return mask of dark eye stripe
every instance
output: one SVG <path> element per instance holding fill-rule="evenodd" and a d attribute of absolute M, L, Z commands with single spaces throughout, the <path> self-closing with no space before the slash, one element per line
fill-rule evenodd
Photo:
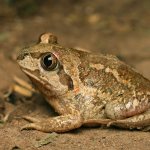
<path fill-rule="evenodd" d="M 31 53 L 27 52 L 25 53 L 21 53 L 18 55 L 17 60 L 22 60 L 27 56 L 32 56 L 30 57 L 35 58 L 39 59 L 43 54 L 39 54 L 38 52 L 36 53 Z"/>

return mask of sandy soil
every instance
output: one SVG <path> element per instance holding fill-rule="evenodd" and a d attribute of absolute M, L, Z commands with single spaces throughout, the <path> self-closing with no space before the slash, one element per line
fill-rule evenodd
<path fill-rule="evenodd" d="M 35 150 L 37 149 L 42 150 L 59 149 L 76 150 L 81 149 L 94 150 L 98 149 L 109 150 L 150 150 L 150 133 L 148 132 L 123 130 L 116 128 L 82 128 L 64 134 L 48 133 L 44 133 L 34 130 L 24 131 L 20 131 L 21 126 L 28 123 L 20 117 L 27 114 L 37 117 L 46 117 L 55 115 L 53 109 L 46 103 L 42 97 L 36 94 L 28 98 L 13 92 L 11 94 L 11 90 L 14 84 L 13 76 L 16 76 L 24 80 L 28 81 L 27 77 L 21 72 L 15 60 L 19 49 L 37 42 L 39 35 L 44 32 L 51 32 L 57 35 L 61 44 L 65 46 L 73 47 L 77 47 L 90 50 L 94 52 L 110 53 L 114 54 L 127 63 L 135 68 L 146 77 L 150 79 L 150 30 L 149 26 L 150 22 L 150 0 L 139 1 L 141 0 L 116 0 L 112 1 L 98 0 L 88 1 L 80 0 L 61 0 L 58 2 L 51 0 L 52 1 L 41 2 L 30 4 L 33 11 L 29 11 L 24 8 L 26 4 L 22 3 L 12 4 L 9 5 L 1 1 L 0 4 L 0 81 L 0 119 L 8 120 L 6 122 L 0 121 L 0 150 Z M 5 96 L 10 93 L 9 97 Z"/>

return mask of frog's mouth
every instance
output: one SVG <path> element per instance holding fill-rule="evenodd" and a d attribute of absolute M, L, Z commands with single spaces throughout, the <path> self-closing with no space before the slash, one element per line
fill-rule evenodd
<path fill-rule="evenodd" d="M 33 83 L 35 86 L 36 88 L 37 86 L 39 91 L 41 91 L 44 95 L 48 95 L 44 93 L 48 90 L 49 96 L 58 95 L 59 91 L 58 93 L 59 90 L 57 90 L 57 87 L 54 87 L 45 80 L 38 77 L 40 75 L 36 74 L 38 75 L 35 74 L 39 72 L 38 69 L 36 73 L 36 71 L 32 71 L 25 68 L 26 69 L 22 68 L 22 70 L 29 78 Z M 59 96 L 62 95 L 66 94 L 66 91 L 63 92 L 62 90 L 60 95 L 59 93 Z"/>
<path fill-rule="evenodd" d="M 55 92 L 54 93 L 52 89 L 54 88 L 51 86 L 51 85 L 46 82 L 47 81 L 42 80 L 35 75 L 34 76 L 34 72 L 33 74 L 32 72 L 25 69 L 22 69 L 22 70 L 30 79 L 35 86 L 35 89 L 37 86 L 37 90 L 42 92 L 45 96 L 47 96 L 47 92 L 48 94 L 48 96 L 52 96 L 57 95 Z M 47 91 L 48 89 L 48 92 Z"/>
<path fill-rule="evenodd" d="M 42 80 L 35 75 L 35 72 L 37 75 L 38 71 L 39 70 L 35 71 L 30 71 L 32 70 L 28 71 L 28 69 L 22 69 L 22 70 L 31 80 L 34 79 L 32 80 L 42 83 L 40 84 L 45 84 L 44 80 Z"/>

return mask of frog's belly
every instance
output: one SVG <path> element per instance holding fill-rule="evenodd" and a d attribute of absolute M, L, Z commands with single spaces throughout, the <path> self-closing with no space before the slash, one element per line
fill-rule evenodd
<path fill-rule="evenodd" d="M 82 118 L 83 116 L 84 120 L 93 119 L 97 119 L 106 118 L 104 112 L 105 107 L 106 103 L 106 102 L 103 101 L 98 98 L 95 99 L 95 97 L 87 95 L 85 97 L 85 95 L 83 96 L 82 94 L 78 94 L 80 95 L 75 96 L 75 100 L 74 98 L 73 102 L 76 106 L 75 107 L 79 110 L 82 115 Z"/>

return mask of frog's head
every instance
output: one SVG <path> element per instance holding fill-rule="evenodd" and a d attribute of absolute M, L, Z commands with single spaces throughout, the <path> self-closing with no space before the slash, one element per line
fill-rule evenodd
<path fill-rule="evenodd" d="M 79 53 L 75 51 L 73 54 L 69 48 L 64 48 L 57 44 L 57 38 L 53 35 L 49 33 L 47 33 L 40 36 L 40 40 L 38 44 L 25 48 L 21 50 L 19 55 L 18 56 L 17 61 L 23 72 L 25 72 L 40 91 L 44 93 L 44 91 L 50 91 L 54 94 L 61 95 L 65 94 L 65 93 L 74 89 L 74 80 L 77 84 L 76 79 L 78 75 L 78 70 L 75 68 L 78 66 L 79 60 Z"/>

